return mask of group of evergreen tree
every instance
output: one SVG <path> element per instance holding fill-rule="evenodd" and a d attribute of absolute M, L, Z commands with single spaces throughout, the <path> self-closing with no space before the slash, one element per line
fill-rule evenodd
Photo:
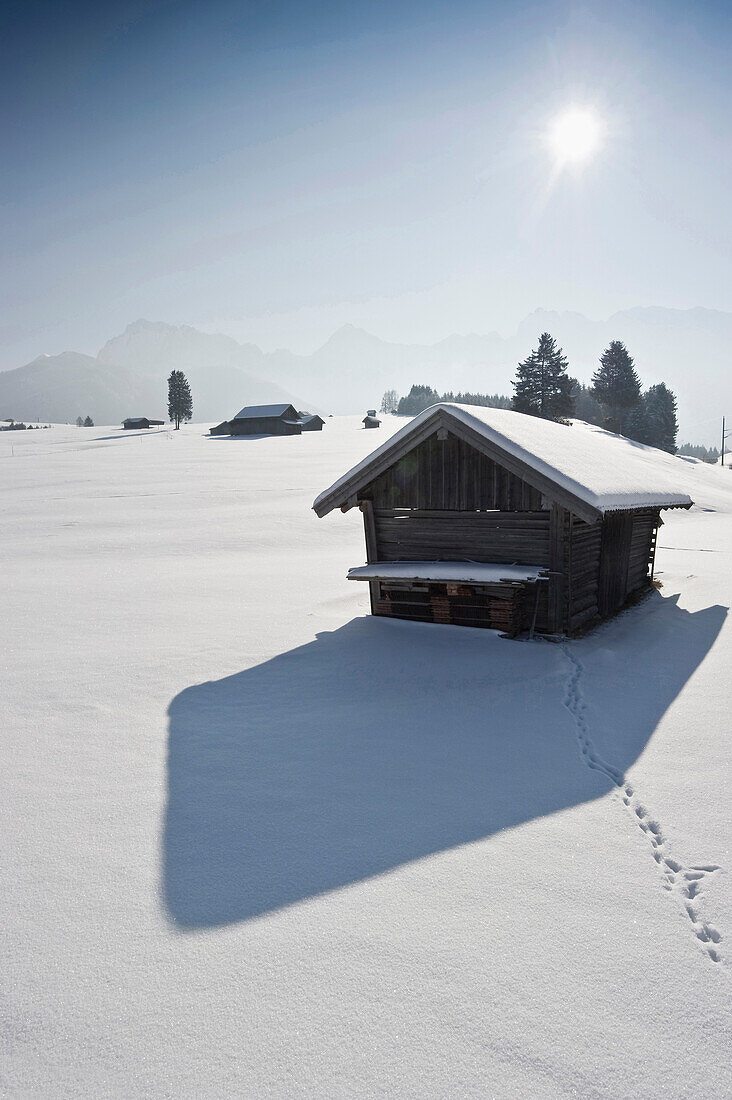
<path fill-rule="evenodd" d="M 37 430 L 50 428 L 51 424 L 27 424 L 24 422 L 18 422 L 11 419 L 0 424 L 0 431 L 16 431 Z"/>
<path fill-rule="evenodd" d="M 179 429 L 181 421 L 188 421 L 192 418 L 193 402 L 189 384 L 183 372 L 174 369 L 168 379 L 168 415 L 171 422 L 175 421 L 175 430 Z"/>
<path fill-rule="evenodd" d="M 510 409 L 512 406 L 512 400 L 509 396 L 498 394 L 485 394 L 465 392 L 454 393 L 450 391 L 442 395 L 441 401 L 461 404 L 474 405 L 485 407 Z"/>
<path fill-rule="evenodd" d="M 408 395 L 401 398 L 394 389 L 386 391 L 382 399 L 380 411 L 384 413 L 396 413 L 400 415 L 415 415 L 434 404 L 442 401 L 446 402 L 500 408 L 511 408 L 511 397 L 498 394 L 486 394 L 462 392 L 454 393 L 450 391 L 441 395 L 429 385 L 413 385 Z"/>
<path fill-rule="evenodd" d="M 719 461 L 720 455 L 720 451 L 715 447 L 707 447 L 703 445 L 697 445 L 685 443 L 678 448 L 677 453 L 682 456 L 686 456 L 695 458 L 707 463 L 715 464 Z"/>
<path fill-rule="evenodd" d="M 572 416 L 597 424 L 641 442 L 675 454 L 678 428 L 676 416 L 677 405 L 675 394 L 662 382 L 643 392 L 633 359 L 621 341 L 613 340 L 602 355 L 589 388 L 567 375 L 568 361 L 549 333 L 542 333 L 538 346 L 518 367 L 513 385 L 515 391 L 512 404 L 514 410 L 551 420 L 564 420 Z"/>
<path fill-rule="evenodd" d="M 413 385 L 408 395 L 399 400 L 396 411 L 400 415 L 409 415 L 413 416 L 440 401 L 440 395 L 432 387 L 425 385 Z"/>
<path fill-rule="evenodd" d="M 78 416 L 76 419 L 76 427 L 93 427 L 94 423 L 91 417 L 87 415 L 85 418 Z"/>
<path fill-rule="evenodd" d="M 678 429 L 676 396 L 664 383 L 653 385 L 644 392 L 633 359 L 622 341 L 613 339 L 603 353 L 590 385 L 585 385 L 569 375 L 567 358 L 552 336 L 546 332 L 541 334 L 538 345 L 517 367 L 513 396 L 447 392 L 441 396 L 428 385 L 413 385 L 407 395 L 400 398 L 395 390 L 386 390 L 381 403 L 381 412 L 413 416 L 441 401 L 511 409 L 537 417 L 557 421 L 574 417 L 674 454 Z"/>

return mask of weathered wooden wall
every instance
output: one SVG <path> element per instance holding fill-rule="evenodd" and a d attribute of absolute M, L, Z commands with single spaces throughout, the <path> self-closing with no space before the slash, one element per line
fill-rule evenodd
<path fill-rule="evenodd" d="M 467 511 L 497 509 L 504 511 L 536 511 L 542 508 L 541 492 L 477 451 L 467 443 L 450 434 L 442 440 L 434 433 L 381 475 L 360 495 L 372 498 L 376 508 L 415 508 L 429 510 Z"/>
<path fill-rule="evenodd" d="M 590 524 L 584 523 L 575 517 L 571 517 L 568 536 L 567 571 L 567 614 L 566 629 L 570 634 L 598 616 L 598 595 L 600 552 L 602 537 L 602 520 Z"/>
<path fill-rule="evenodd" d="M 660 513 L 657 508 L 633 512 L 633 521 L 630 545 L 626 596 L 638 590 L 649 582 L 654 555 L 657 531 L 660 521 Z"/>
<path fill-rule="evenodd" d="M 447 560 L 549 565 L 549 511 L 511 512 L 473 512 L 374 508 L 377 561 L 417 560 L 428 561 Z"/>

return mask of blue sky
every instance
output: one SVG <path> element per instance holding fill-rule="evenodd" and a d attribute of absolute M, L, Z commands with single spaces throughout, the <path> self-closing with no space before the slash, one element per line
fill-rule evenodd
<path fill-rule="evenodd" d="M 534 307 L 576 310 L 597 318 L 636 305 L 730 308 L 730 5 L 719 3 L 418 3 L 148 2 L 37 4 L 31 1 L 6 8 L 0 27 L 3 113 L 2 233 L 4 242 L 0 331 L 0 369 L 70 347 L 91 352 L 136 317 L 197 325 L 263 344 L 309 351 L 347 321 L 391 339 L 430 342 L 455 331 L 509 331 Z M 571 103 L 592 106 L 605 122 L 604 145 L 582 169 L 557 173 L 543 136 L 552 118 Z"/>

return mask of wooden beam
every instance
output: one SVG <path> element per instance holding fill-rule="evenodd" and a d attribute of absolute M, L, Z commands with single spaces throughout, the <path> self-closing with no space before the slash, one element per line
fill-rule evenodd
<path fill-rule="evenodd" d="M 549 629 L 551 633 L 561 633 L 565 631 L 565 528 L 566 510 L 555 503 L 550 510 L 549 565 L 551 573 L 549 585 L 549 605 L 548 609 Z"/>
<path fill-rule="evenodd" d="M 370 564 L 378 561 L 378 547 L 376 529 L 374 517 L 373 502 L 369 500 L 363 500 L 358 504 L 364 518 L 364 526 L 367 563 Z M 370 580 L 369 585 L 371 612 L 375 615 L 375 605 L 380 599 L 380 584 L 378 580 Z"/>

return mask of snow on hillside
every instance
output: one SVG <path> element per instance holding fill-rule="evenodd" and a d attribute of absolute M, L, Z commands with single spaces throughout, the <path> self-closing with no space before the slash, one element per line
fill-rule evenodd
<path fill-rule="evenodd" d="M 590 636 L 564 644 L 504 640 L 492 632 L 371 618 L 366 585 L 348 584 L 345 572 L 365 560 L 359 512 L 315 518 L 313 498 L 404 422 L 388 417 L 377 434 L 346 417 L 328 420 L 323 432 L 283 438 L 209 438 L 200 424 L 176 432 L 62 428 L 0 435 L 3 769 L 0 885 L 6 904 L 1 950 L 0 1080 L 6 1096 L 288 1096 L 711 1097 L 732 1092 L 728 1039 L 732 912 L 730 893 L 729 706 L 732 472 L 679 460 L 679 489 L 698 501 L 692 512 L 667 512 L 656 563 L 664 588 Z"/>

